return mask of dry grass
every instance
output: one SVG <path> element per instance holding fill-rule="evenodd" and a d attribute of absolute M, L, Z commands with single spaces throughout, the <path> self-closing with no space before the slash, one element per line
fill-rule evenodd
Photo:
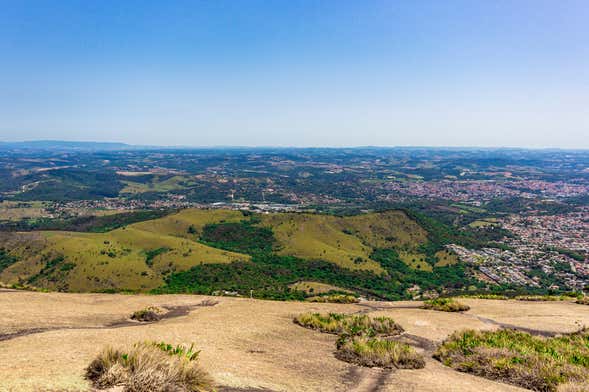
<path fill-rule="evenodd" d="M 328 284 L 312 281 L 300 281 L 289 285 L 289 288 L 296 291 L 303 291 L 309 295 L 316 295 L 329 294 L 334 292 L 341 293 L 347 293 L 352 294 L 352 292 L 343 288 Z"/>
<path fill-rule="evenodd" d="M 438 349 L 434 356 L 445 364 L 457 370 L 516 385 L 536 391 L 586 390 L 589 380 L 589 329 L 583 329 L 577 332 L 552 338 L 535 337 L 527 333 L 511 330 L 487 331 L 483 332 L 472 330 L 453 333 Z"/>
<path fill-rule="evenodd" d="M 174 347 L 166 344 L 145 342 L 136 344 L 131 348 L 123 350 L 110 347 L 101 352 L 90 364 L 86 370 L 86 378 L 91 381 L 94 387 L 102 389 L 118 386 L 122 386 L 125 392 L 198 392 L 213 391 L 213 382 L 209 375 L 198 366 L 198 352 L 189 347 L 178 346 Z"/>
<path fill-rule="evenodd" d="M 504 295 L 494 294 L 467 294 L 463 295 L 460 295 L 461 298 L 472 299 L 481 299 L 500 300 L 509 300 L 509 297 Z"/>
<path fill-rule="evenodd" d="M 583 385 L 576 383 L 564 383 L 566 384 L 562 384 L 557 387 L 557 392 L 588 392 L 589 390 L 589 386 L 587 385 Z"/>
<path fill-rule="evenodd" d="M 387 317 L 370 317 L 366 315 L 351 315 L 336 313 L 323 314 L 315 313 L 304 313 L 294 318 L 295 323 L 304 327 L 320 331 L 325 333 L 338 334 L 355 335 L 363 333 L 364 334 L 384 336 L 391 336 L 398 335 L 404 332 L 403 328 L 393 320 Z"/>
<path fill-rule="evenodd" d="M 423 356 L 417 354 L 413 348 L 406 344 L 392 340 L 365 336 L 355 336 L 350 338 L 343 338 L 338 341 L 336 357 L 341 360 L 363 366 L 372 367 L 409 369 L 421 369 L 426 365 Z"/>
<path fill-rule="evenodd" d="M 159 321 L 165 312 L 163 309 L 156 306 L 149 306 L 145 308 L 137 311 L 131 314 L 130 318 L 137 321 L 144 322 L 150 322 Z"/>
<path fill-rule="evenodd" d="M 342 294 L 334 294 L 330 295 L 315 296 L 305 299 L 310 302 L 327 303 L 342 303 L 347 304 L 354 303 L 358 303 L 359 299 L 352 295 Z"/>
<path fill-rule="evenodd" d="M 581 298 L 578 298 L 576 301 L 577 304 L 588 305 L 589 305 L 589 296 L 585 296 Z"/>
<path fill-rule="evenodd" d="M 522 295 L 514 297 L 514 299 L 522 301 L 561 301 L 570 300 L 574 298 L 574 297 L 563 295 Z"/>
<path fill-rule="evenodd" d="M 209 307 L 216 306 L 220 302 L 212 299 L 205 299 L 201 301 L 197 306 L 205 307 Z"/>
<path fill-rule="evenodd" d="M 466 311 L 470 309 L 470 306 L 466 305 L 455 300 L 451 298 L 438 298 L 427 301 L 425 301 L 421 308 L 425 309 L 449 312 L 455 312 Z"/>

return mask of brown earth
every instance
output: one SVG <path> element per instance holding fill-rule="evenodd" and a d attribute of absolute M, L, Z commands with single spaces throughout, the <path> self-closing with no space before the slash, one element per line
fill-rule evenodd
<path fill-rule="evenodd" d="M 199 306 L 210 297 L 185 295 L 123 295 L 46 293 L 0 290 L 0 391 L 91 391 L 90 387 L 83 377 L 84 368 L 104 345 L 125 345 L 136 341 L 155 340 L 176 344 L 193 342 L 201 351 L 201 362 L 218 383 L 220 392 L 317 391 L 517 391 L 522 389 L 454 371 L 430 358 L 435 346 L 455 330 L 465 328 L 494 329 L 504 325 L 527 329 L 536 333 L 551 334 L 576 330 L 581 324 L 589 325 L 589 307 L 567 302 L 532 302 L 464 299 L 472 309 L 464 313 L 446 313 L 419 309 L 417 302 L 365 302 L 358 304 L 335 304 L 265 301 L 235 298 L 213 298 L 220 303 L 213 306 Z M 362 368 L 337 360 L 334 355 L 336 337 L 299 327 L 292 322 L 292 316 L 305 311 L 359 312 L 392 317 L 405 328 L 406 332 L 402 339 L 426 355 L 426 368 L 417 370 L 389 370 Z M 138 323 L 127 320 L 131 313 L 151 305 L 167 308 L 169 312 L 163 320 L 153 323 Z"/>

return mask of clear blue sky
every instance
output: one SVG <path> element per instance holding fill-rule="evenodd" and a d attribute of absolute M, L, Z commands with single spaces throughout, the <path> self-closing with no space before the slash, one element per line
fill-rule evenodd
<path fill-rule="evenodd" d="M 51 139 L 117 141 L 140 144 L 210 146 L 216 145 L 352 146 L 357 145 L 418 145 L 576 147 L 589 148 L 589 1 L 584 0 L 344 1 L 296 0 L 120 1 L 94 0 L 54 1 L 0 0 L 0 140 Z"/>

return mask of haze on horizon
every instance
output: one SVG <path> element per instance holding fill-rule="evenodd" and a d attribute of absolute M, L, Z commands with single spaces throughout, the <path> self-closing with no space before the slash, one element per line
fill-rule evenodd
<path fill-rule="evenodd" d="M 58 2 L 26 0 L 0 3 L 0 142 L 37 139 L 115 141 L 144 145 L 235 146 L 452 146 L 589 148 L 589 2 L 578 0 L 467 1 L 349 1 L 172 1 L 168 2 L 112 1 L 93 2 L 66 0 Z"/>

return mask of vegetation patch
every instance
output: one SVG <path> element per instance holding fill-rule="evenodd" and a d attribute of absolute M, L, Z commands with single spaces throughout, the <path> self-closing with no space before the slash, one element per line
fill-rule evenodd
<path fill-rule="evenodd" d="M 19 260 L 15 257 L 9 254 L 4 248 L 0 248 L 0 273 L 5 269 L 7 268 L 18 261 Z"/>
<path fill-rule="evenodd" d="M 174 346 L 165 343 L 143 342 L 126 349 L 117 349 L 109 347 L 102 351 L 87 367 L 85 376 L 95 388 L 105 389 L 121 385 L 127 392 L 166 392 L 170 391 L 205 392 L 214 390 L 213 381 L 206 371 L 201 368 L 198 362 L 199 351 L 195 351 L 193 346 Z"/>
<path fill-rule="evenodd" d="M 423 357 L 415 352 L 413 348 L 404 343 L 393 340 L 394 337 L 403 333 L 404 329 L 390 318 L 386 317 L 370 317 L 366 315 L 352 315 L 337 313 L 322 314 L 316 313 L 305 313 L 295 317 L 294 322 L 304 327 L 327 333 L 339 335 L 336 345 L 337 350 L 336 357 L 341 360 L 363 366 L 389 368 L 417 369 L 426 366 Z"/>
<path fill-rule="evenodd" d="M 509 297 L 505 295 L 495 294 L 472 294 L 468 295 L 460 295 L 461 298 L 480 299 L 501 300 L 507 300 L 510 298 Z"/>
<path fill-rule="evenodd" d="M 337 293 L 352 294 L 352 292 L 348 290 L 329 284 L 311 281 L 300 281 L 289 285 L 289 289 L 290 288 L 294 290 L 302 291 L 309 295 L 321 295 L 326 294 Z"/>
<path fill-rule="evenodd" d="M 70 218 L 53 218 L 43 217 L 32 219 L 24 219 L 16 221 L 0 222 L 0 231 L 28 231 L 51 230 L 82 232 L 105 233 L 135 223 L 160 218 L 174 212 L 174 210 L 142 210 L 106 215 L 93 215 L 81 216 Z"/>
<path fill-rule="evenodd" d="M 576 301 L 577 304 L 588 305 L 589 305 L 589 296 L 583 296 L 585 297 L 578 298 Z"/>
<path fill-rule="evenodd" d="M 421 227 L 400 211 L 386 211 L 388 212 L 364 214 L 343 217 L 337 216 L 305 213 L 299 214 L 269 214 L 261 217 L 264 225 L 272 228 L 280 247 L 278 254 L 286 256 L 293 256 L 310 260 L 323 260 L 332 262 L 342 267 L 354 270 L 368 270 L 381 275 L 385 271 L 371 256 L 375 249 L 398 247 L 413 249 L 425 240 L 426 233 Z"/>
<path fill-rule="evenodd" d="M 427 257 L 425 254 L 418 253 L 414 253 L 402 251 L 403 252 L 399 252 L 399 258 L 406 264 L 411 268 L 415 270 L 419 270 L 431 272 L 433 267 L 426 261 Z"/>
<path fill-rule="evenodd" d="M 323 295 L 310 297 L 305 300 L 310 302 L 329 303 L 342 303 L 346 304 L 353 303 L 358 303 L 359 299 L 353 295 L 345 294 L 333 294 L 329 295 Z"/>
<path fill-rule="evenodd" d="M 570 300 L 576 297 L 574 296 L 562 295 L 520 295 L 513 298 L 520 301 L 561 301 Z"/>
<path fill-rule="evenodd" d="M 453 333 L 439 348 L 433 356 L 444 364 L 457 370 L 516 385 L 536 391 L 556 391 L 565 385 L 572 390 L 581 390 L 589 384 L 589 329 L 583 329 L 575 333 L 552 338 L 537 337 L 524 332 L 513 330 L 483 331 L 470 330 Z"/>
<path fill-rule="evenodd" d="M 451 298 L 437 298 L 432 300 L 424 301 L 422 308 L 424 309 L 440 311 L 451 312 L 455 312 L 466 311 L 470 309 L 470 306 L 459 302 Z"/>
<path fill-rule="evenodd" d="M 414 349 L 408 344 L 389 339 L 378 338 L 362 335 L 338 340 L 336 357 L 341 360 L 362 366 L 373 367 L 411 369 L 419 369 L 425 367 L 425 362 L 423 356 L 416 353 Z"/>
<path fill-rule="evenodd" d="M 395 250 L 380 250 L 372 253 L 372 259 L 379 262 L 388 273 L 385 277 L 368 271 L 351 270 L 326 261 L 314 260 L 305 260 L 291 256 L 265 255 L 254 255 L 251 262 L 234 262 L 230 264 L 206 264 L 194 266 L 190 270 L 173 273 L 167 277 L 165 286 L 155 290 L 154 293 L 188 293 L 209 295 L 218 290 L 226 290 L 249 296 L 252 289 L 255 298 L 304 300 L 308 294 L 295 286 L 291 289 L 291 285 L 302 280 L 320 282 L 359 293 L 367 297 L 391 300 L 397 300 L 411 298 L 407 291 L 416 283 L 423 290 L 439 290 L 443 288 L 461 289 L 472 281 L 465 273 L 464 264 L 433 268 L 433 273 L 413 270 L 400 260 Z"/>
<path fill-rule="evenodd" d="M 155 306 L 149 306 L 149 307 L 136 311 L 131 314 L 130 318 L 137 321 L 144 322 L 152 322 L 159 321 L 165 312 L 165 310 Z"/>
<path fill-rule="evenodd" d="M 31 276 L 26 283 L 33 284 L 42 279 L 46 279 L 53 282 L 61 282 L 65 279 L 65 275 L 76 266 L 74 263 L 65 262 L 65 257 L 62 255 L 53 256 L 48 254 L 43 255 L 41 260 L 44 264 L 43 268 L 36 274 Z"/>
<path fill-rule="evenodd" d="M 262 252 L 267 253 L 272 251 L 275 241 L 272 230 L 266 227 L 261 227 L 254 225 L 255 221 L 247 221 L 227 223 L 209 224 L 204 226 L 201 235 L 200 240 L 206 244 L 215 247 L 242 253 L 254 254 Z"/>
<path fill-rule="evenodd" d="M 364 334 L 372 336 L 391 336 L 398 335 L 404 332 L 404 329 L 392 319 L 387 317 L 370 317 L 366 315 L 352 315 L 337 313 L 319 314 L 321 313 L 304 313 L 294 318 L 295 323 L 304 327 L 321 331 L 326 333 L 352 335 Z"/>
<path fill-rule="evenodd" d="M 153 259 L 158 256 L 165 253 L 169 252 L 171 249 L 167 247 L 162 247 L 154 249 L 145 251 L 146 256 L 145 257 L 145 262 L 150 268 L 153 264 Z"/>

